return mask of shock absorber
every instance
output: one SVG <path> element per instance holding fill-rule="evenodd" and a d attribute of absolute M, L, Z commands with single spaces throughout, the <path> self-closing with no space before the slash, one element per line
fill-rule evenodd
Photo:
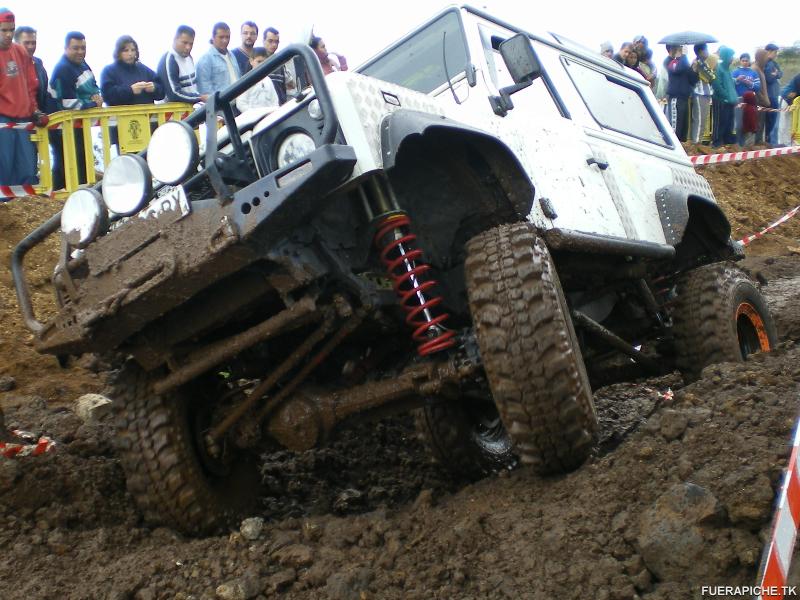
<path fill-rule="evenodd" d="M 379 251 L 381 260 L 384 265 L 406 315 L 405 321 L 413 329 L 412 338 L 418 345 L 417 351 L 420 356 L 426 356 L 455 346 L 455 332 L 444 327 L 444 323 L 450 315 L 435 309 L 444 301 L 434 290 L 437 282 L 428 275 L 431 267 L 423 261 L 423 252 L 415 245 L 416 237 L 411 231 L 411 221 L 408 215 L 399 209 L 391 196 L 391 190 L 386 185 L 390 201 L 378 181 L 373 179 L 371 190 L 381 212 L 376 216 L 362 187 L 362 196 L 368 216 L 378 224 L 374 242 Z"/>

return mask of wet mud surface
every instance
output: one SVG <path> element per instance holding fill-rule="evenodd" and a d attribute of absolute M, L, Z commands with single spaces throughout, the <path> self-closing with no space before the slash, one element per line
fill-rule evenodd
<path fill-rule="evenodd" d="M 708 366 L 699 382 L 686 386 L 677 375 L 611 386 L 594 391 L 601 427 L 598 449 L 583 468 L 562 477 L 539 478 L 523 468 L 474 482 L 455 479 L 431 464 L 408 415 L 348 429 L 328 447 L 302 453 L 278 452 L 265 457 L 262 473 L 267 490 L 253 519 L 221 535 L 192 540 L 165 528 L 144 528 L 125 488 L 124 477 L 112 444 L 108 417 L 86 424 L 71 409 L 79 394 L 103 390 L 103 375 L 90 357 L 62 371 L 51 357 L 37 356 L 16 309 L 9 272 L 0 268 L 0 346 L 4 359 L 0 376 L 13 377 L 16 386 L 0 394 L 8 425 L 51 436 L 60 444 L 55 454 L 0 463 L 0 597 L 12 599 L 323 598 L 524 598 L 668 599 L 700 597 L 701 585 L 753 585 L 770 524 L 773 501 L 790 449 L 789 442 L 800 405 L 800 311 L 798 304 L 800 225 L 790 221 L 776 235 L 753 243 L 743 264 L 759 282 L 776 317 L 781 343 L 777 350 L 744 363 Z M 800 157 L 724 166 L 726 172 L 704 170 L 731 219 L 735 238 L 744 236 L 780 216 L 800 188 Z M 6 266 L 13 243 L 57 209 L 54 201 L 0 206 L 1 257 Z M 37 309 L 47 311 L 51 263 L 46 250 L 32 256 L 29 266 Z"/>

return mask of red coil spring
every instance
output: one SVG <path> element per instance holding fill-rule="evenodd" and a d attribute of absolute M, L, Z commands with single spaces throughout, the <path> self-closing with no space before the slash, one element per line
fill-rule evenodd
<path fill-rule="evenodd" d="M 376 245 L 380 250 L 380 257 L 393 283 L 394 290 L 400 298 L 401 305 L 406 312 L 406 323 L 414 329 L 412 339 L 419 344 L 417 351 L 420 356 L 430 355 L 455 345 L 455 332 L 443 329 L 440 325 L 449 318 L 449 314 L 443 313 L 430 319 L 424 314 L 443 302 L 442 296 L 432 296 L 427 299 L 427 293 L 438 283 L 434 280 L 420 281 L 421 277 L 430 270 L 430 266 L 421 262 L 422 251 L 412 246 L 417 237 L 407 230 L 411 223 L 408 215 L 392 215 L 383 220 L 374 238 Z M 383 238 L 391 233 L 392 239 L 384 245 Z"/>

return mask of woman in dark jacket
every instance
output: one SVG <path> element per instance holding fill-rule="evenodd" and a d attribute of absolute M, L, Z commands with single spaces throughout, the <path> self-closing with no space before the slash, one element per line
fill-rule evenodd
<path fill-rule="evenodd" d="M 151 104 L 164 98 L 165 89 L 157 74 L 151 69 L 139 62 L 139 55 L 138 44 L 131 36 L 125 35 L 117 40 L 113 57 L 116 61 L 103 69 L 101 76 L 101 87 L 103 98 L 108 106 L 143 104 Z"/>

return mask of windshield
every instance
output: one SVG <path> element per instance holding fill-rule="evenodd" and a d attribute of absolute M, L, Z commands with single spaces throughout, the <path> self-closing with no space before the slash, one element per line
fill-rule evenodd
<path fill-rule="evenodd" d="M 429 93 L 456 76 L 464 72 L 468 61 L 467 49 L 459 14 L 455 11 L 450 11 L 417 31 L 376 59 L 360 69 L 361 73 L 381 80 L 397 84 L 424 93 Z M 445 75 L 445 56 L 447 71 Z"/>

